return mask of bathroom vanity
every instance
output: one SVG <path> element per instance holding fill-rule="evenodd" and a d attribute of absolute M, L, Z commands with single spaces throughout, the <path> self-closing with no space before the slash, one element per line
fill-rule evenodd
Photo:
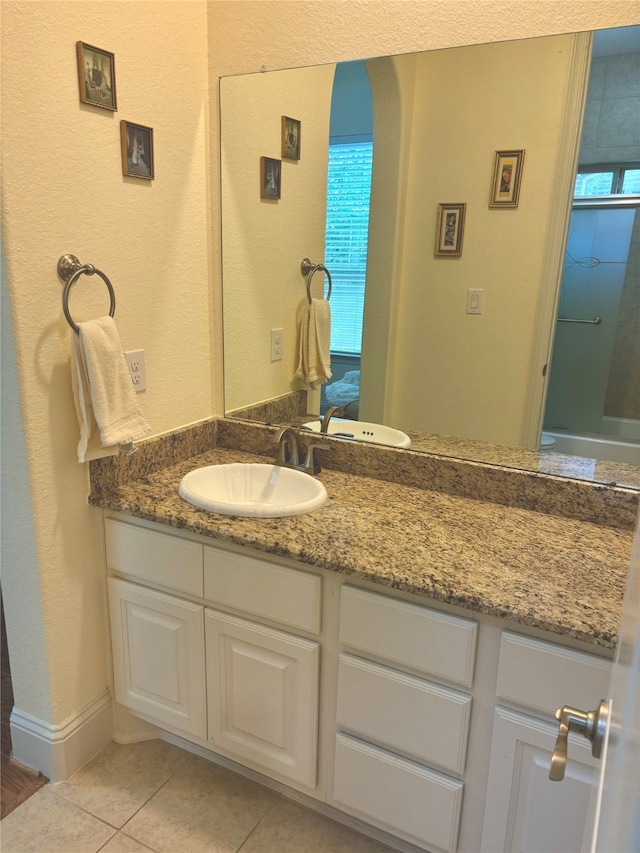
<path fill-rule="evenodd" d="M 579 849 L 594 762 L 587 741 L 571 737 L 566 777 L 562 783 L 548 782 L 548 768 L 557 733 L 554 711 L 564 704 L 593 710 L 606 695 L 633 534 L 634 496 L 613 490 L 596 498 L 610 504 L 607 525 L 455 494 L 456 488 L 437 491 L 327 468 L 320 475 L 330 495 L 326 505 L 312 514 L 282 519 L 231 518 L 204 512 L 182 501 L 175 490 L 183 474 L 197 465 L 254 460 L 269 447 L 269 428 L 253 426 L 248 445 L 230 447 L 215 425 L 202 444 L 190 448 L 187 434 L 142 444 L 138 460 L 92 463 L 92 503 L 103 507 L 116 702 L 171 737 L 400 849 L 437 851 Z M 380 458 L 369 470 L 381 473 Z"/>

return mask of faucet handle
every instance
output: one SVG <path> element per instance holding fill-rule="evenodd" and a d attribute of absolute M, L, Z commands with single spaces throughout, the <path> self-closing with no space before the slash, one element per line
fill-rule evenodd
<path fill-rule="evenodd" d="M 325 442 L 312 442 L 308 445 L 304 465 L 304 469 L 309 473 L 318 474 L 322 470 L 316 459 L 314 451 L 317 449 L 328 450 L 332 446 Z"/>

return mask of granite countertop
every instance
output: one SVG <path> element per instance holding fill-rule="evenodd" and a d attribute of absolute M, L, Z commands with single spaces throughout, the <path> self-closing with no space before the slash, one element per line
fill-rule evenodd
<path fill-rule="evenodd" d="M 206 452 L 138 470 L 134 476 L 100 479 L 107 466 L 92 473 L 91 504 L 358 578 L 559 635 L 570 637 L 607 650 L 615 647 L 633 539 L 630 526 L 616 527 L 510 505 L 325 468 L 319 476 L 330 496 L 325 506 L 307 515 L 273 519 L 254 519 L 225 516 L 198 509 L 182 500 L 176 491 L 183 475 L 197 466 L 233 462 L 272 461 L 256 453 L 219 446 Z"/>

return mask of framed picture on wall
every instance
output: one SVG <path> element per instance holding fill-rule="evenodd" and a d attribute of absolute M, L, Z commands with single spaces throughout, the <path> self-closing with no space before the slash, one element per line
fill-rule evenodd
<path fill-rule="evenodd" d="M 260 163 L 261 198 L 270 199 L 280 199 L 281 195 L 281 160 L 261 156 Z"/>
<path fill-rule="evenodd" d="M 80 102 L 115 111 L 117 107 L 115 77 L 115 61 L 114 54 L 78 41 L 76 46 Z"/>
<path fill-rule="evenodd" d="M 434 252 L 435 256 L 460 256 L 462 252 L 462 245 L 466 207 L 466 203 L 444 203 L 438 205 L 435 246 Z"/>
<path fill-rule="evenodd" d="M 518 204 L 525 150 L 513 150 L 509 151 L 495 151 L 494 166 L 489 207 L 507 207 L 516 208 Z"/>
<path fill-rule="evenodd" d="M 123 175 L 142 179 L 153 180 L 154 174 L 153 128 L 131 123 L 123 120 L 120 124 L 121 130 L 121 151 Z"/>
<path fill-rule="evenodd" d="M 286 116 L 282 116 L 282 147 L 281 154 L 282 158 L 294 160 L 300 160 L 301 122 L 295 119 Z"/>

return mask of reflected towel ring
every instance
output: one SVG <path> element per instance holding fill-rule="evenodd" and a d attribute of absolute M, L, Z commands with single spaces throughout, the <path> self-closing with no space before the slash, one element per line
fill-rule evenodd
<path fill-rule="evenodd" d="M 311 292 L 311 282 L 314 275 L 317 271 L 322 271 L 326 274 L 328 281 L 328 292 L 326 298 L 327 302 L 330 300 L 332 289 L 332 283 L 331 276 L 328 269 L 323 264 L 317 264 L 310 271 L 307 278 L 307 294 L 309 305 L 312 301 Z"/>
<path fill-rule="evenodd" d="M 68 301 L 71 288 L 83 274 L 90 275 L 98 275 L 104 282 L 109 292 L 110 298 L 110 304 L 109 315 L 112 319 L 115 314 L 116 300 L 114 290 L 107 276 L 102 272 L 90 264 L 81 265 L 77 258 L 72 255 L 64 255 L 59 259 L 58 266 L 58 273 L 66 282 L 62 296 L 62 305 L 64 314 L 67 321 L 75 333 L 79 333 L 79 328 L 72 318 L 69 310 Z"/>

